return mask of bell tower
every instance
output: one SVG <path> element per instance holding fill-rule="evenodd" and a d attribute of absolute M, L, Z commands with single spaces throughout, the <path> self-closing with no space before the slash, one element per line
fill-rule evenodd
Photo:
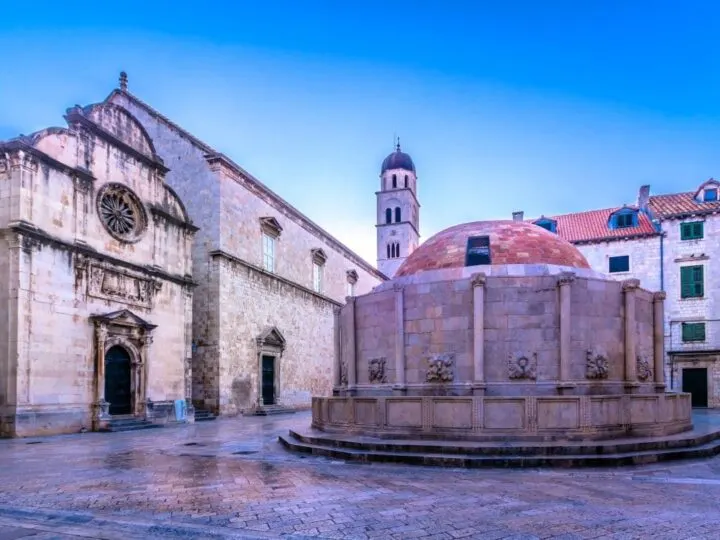
<path fill-rule="evenodd" d="M 419 246 L 419 211 L 420 205 L 417 198 L 417 180 L 415 166 L 410 156 L 401 151 L 400 142 L 398 137 L 395 151 L 386 157 L 382 163 L 380 177 L 380 190 L 376 192 L 377 202 L 377 266 L 379 271 L 392 278 L 402 263 Z"/>

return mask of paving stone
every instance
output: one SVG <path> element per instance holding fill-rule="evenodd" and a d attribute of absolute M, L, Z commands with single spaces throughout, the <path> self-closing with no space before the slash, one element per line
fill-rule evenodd
<path fill-rule="evenodd" d="M 602 538 L 714 538 L 720 528 L 720 458 L 606 469 L 469 470 L 377 464 L 359 466 L 312 456 L 304 458 L 283 450 L 277 442 L 278 434 L 309 425 L 308 413 L 286 417 L 221 419 L 180 428 L 104 434 L 89 433 L 42 439 L 43 444 L 27 445 L 25 440 L 0 440 L 0 539 L 55 537 L 124 539 L 157 538 L 349 538 L 437 538 L 522 539 L 547 538 L 555 540 Z M 239 456 L 231 454 L 239 443 L 261 449 L 257 454 Z M 187 441 L 202 443 L 205 457 L 188 453 Z M 720 412 L 707 415 L 720 426 Z"/>

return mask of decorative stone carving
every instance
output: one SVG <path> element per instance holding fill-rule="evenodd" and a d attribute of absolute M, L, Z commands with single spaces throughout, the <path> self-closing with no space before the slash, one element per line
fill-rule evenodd
<path fill-rule="evenodd" d="M 591 379 L 607 379 L 609 371 L 608 359 L 603 354 L 596 354 L 591 350 L 587 350 L 586 371 L 586 378 Z"/>
<path fill-rule="evenodd" d="M 110 183 L 100 190 L 97 199 L 97 211 L 101 221 L 108 232 L 116 239 L 126 242 L 136 242 L 146 228 L 147 218 L 143 206 L 139 199 L 132 191 L 122 184 Z"/>
<path fill-rule="evenodd" d="M 347 386 L 348 384 L 348 371 L 347 362 L 343 362 L 341 363 L 340 372 L 341 370 L 340 377 L 340 382 L 341 386 Z"/>
<path fill-rule="evenodd" d="M 622 282 L 622 290 L 627 292 L 628 291 L 633 291 L 639 288 L 641 282 L 637 279 L 628 279 L 623 281 Z"/>
<path fill-rule="evenodd" d="M 431 355 L 428 359 L 429 366 L 427 371 L 426 378 L 426 382 L 438 382 L 443 383 L 452 382 L 454 378 L 454 365 L 455 357 L 454 353 L 446 353 L 442 354 Z"/>
<path fill-rule="evenodd" d="M 559 276 L 557 282 L 560 287 L 569 285 L 574 282 L 576 277 L 573 272 L 562 272 Z"/>
<path fill-rule="evenodd" d="M 484 273 L 476 273 L 472 275 L 471 280 L 471 286 L 473 287 L 484 286 L 486 282 L 486 274 Z"/>
<path fill-rule="evenodd" d="M 156 283 L 152 280 L 130 275 L 105 268 L 101 266 L 93 265 L 89 269 L 88 289 L 87 294 L 98 298 L 122 302 L 128 304 L 150 308 L 153 296 L 157 289 Z"/>
<path fill-rule="evenodd" d="M 387 383 L 386 364 L 386 358 L 382 357 L 383 358 L 375 358 L 369 360 L 369 382 L 372 384 L 382 384 Z"/>
<path fill-rule="evenodd" d="M 643 382 L 647 381 L 652 380 L 653 374 L 652 368 L 648 360 L 639 355 L 637 357 L 637 365 L 636 372 L 638 380 Z"/>
<path fill-rule="evenodd" d="M 523 379 L 536 380 L 537 353 L 533 353 L 530 355 L 510 355 L 508 362 L 508 375 L 510 379 Z"/>

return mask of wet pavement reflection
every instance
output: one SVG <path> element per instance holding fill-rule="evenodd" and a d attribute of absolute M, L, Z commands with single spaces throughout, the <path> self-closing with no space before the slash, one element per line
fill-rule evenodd
<path fill-rule="evenodd" d="M 240 417 L 179 427 L 110 434 L 89 433 L 30 439 L 0 440 L 0 506 L 6 510 L 14 508 L 86 512 L 99 516 L 213 527 L 271 537 L 289 536 L 332 538 L 720 538 L 720 458 L 623 468 L 550 470 L 462 470 L 379 464 L 359 464 L 288 453 L 277 441 L 277 435 L 310 424 L 308 412 L 279 417 Z M 698 413 L 698 423 L 720 422 L 720 413 Z"/>

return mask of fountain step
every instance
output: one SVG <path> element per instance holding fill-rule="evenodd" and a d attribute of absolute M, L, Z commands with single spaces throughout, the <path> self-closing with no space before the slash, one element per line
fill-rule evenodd
<path fill-rule="evenodd" d="M 512 443 L 444 442 L 382 440 L 363 437 L 334 436 L 329 434 L 308 430 L 304 432 L 293 431 L 279 437 L 279 441 L 290 450 L 352 461 L 373 462 L 389 462 L 450 467 L 534 467 L 615 466 L 657 462 L 675 459 L 700 458 L 720 454 L 720 430 L 713 432 L 703 431 L 699 433 L 687 432 L 684 437 L 672 436 L 632 442 L 628 439 L 590 443 L 571 443 L 558 441 L 550 443 Z"/>

